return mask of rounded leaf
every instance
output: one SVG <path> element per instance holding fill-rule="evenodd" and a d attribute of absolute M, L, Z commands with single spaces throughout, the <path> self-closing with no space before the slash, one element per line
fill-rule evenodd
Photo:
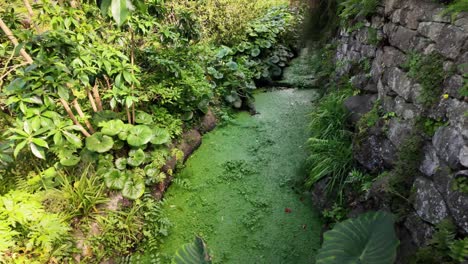
<path fill-rule="evenodd" d="M 81 159 L 80 157 L 75 155 L 73 155 L 60 159 L 60 164 L 64 166 L 74 166 L 78 164 Z"/>
<path fill-rule="evenodd" d="M 259 56 L 261 51 L 260 50 L 258 47 L 256 47 L 251 50 L 251 55 L 252 57 L 256 57 Z"/>
<path fill-rule="evenodd" d="M 138 111 L 136 115 L 135 122 L 138 124 L 143 124 L 147 125 L 153 123 L 153 117 L 149 114 L 145 112 L 142 111 Z"/>
<path fill-rule="evenodd" d="M 125 183 L 122 191 L 122 195 L 127 198 L 133 200 L 135 200 L 139 198 L 143 195 L 145 189 L 145 185 L 143 181 L 141 180 L 136 179 L 132 179 L 129 177 Z"/>
<path fill-rule="evenodd" d="M 135 147 L 143 146 L 144 145 L 151 141 L 153 134 L 152 130 L 147 126 L 143 125 L 139 125 L 132 127 L 129 131 L 129 133 L 127 139 L 128 144 Z"/>
<path fill-rule="evenodd" d="M 123 189 L 125 184 L 127 180 L 127 175 L 124 173 L 117 170 L 112 170 L 108 172 L 104 175 L 104 179 L 105 183 L 108 188 L 113 189 L 119 190 Z"/>
<path fill-rule="evenodd" d="M 385 264 L 390 264 L 394 263 L 396 256 L 396 250 L 399 243 L 394 230 L 394 216 L 384 211 L 364 213 L 356 218 L 349 219 L 338 224 L 331 230 L 324 234 L 324 242 L 316 257 L 316 264 L 343 264 L 362 263 Z"/>
<path fill-rule="evenodd" d="M 90 150 L 95 152 L 102 153 L 106 152 L 112 149 L 114 142 L 112 138 L 99 132 L 98 132 L 89 137 L 86 138 L 86 148 Z"/>
<path fill-rule="evenodd" d="M 105 135 L 114 136 L 118 134 L 123 130 L 124 130 L 125 125 L 122 120 L 116 119 L 117 120 L 112 120 L 105 122 L 100 123 L 100 124 L 98 125 L 102 127 L 101 132 L 102 133 Z"/>
<path fill-rule="evenodd" d="M 158 145 L 165 144 L 169 142 L 170 142 L 171 138 L 170 134 L 167 130 L 162 128 L 157 127 L 153 129 L 153 138 L 151 141 L 152 144 Z"/>
<path fill-rule="evenodd" d="M 139 150 L 132 150 L 129 152 L 129 156 L 127 160 L 127 164 L 131 166 L 136 167 L 140 165 L 144 162 L 145 158 L 146 157 L 144 151 L 141 149 L 137 149 Z"/>
<path fill-rule="evenodd" d="M 127 163 L 127 159 L 125 158 L 119 158 L 115 161 L 115 165 L 117 169 L 122 170 L 126 169 Z"/>

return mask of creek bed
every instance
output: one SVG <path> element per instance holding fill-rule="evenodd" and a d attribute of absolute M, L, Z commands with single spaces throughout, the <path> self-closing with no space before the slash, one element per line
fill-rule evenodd
<path fill-rule="evenodd" d="M 176 176 L 176 181 L 165 194 L 164 211 L 173 225 L 160 248 L 162 257 L 173 256 L 180 246 L 193 241 L 195 235 L 201 236 L 206 242 L 213 258 L 214 263 L 248 264 L 253 263 L 311 263 L 319 244 L 321 224 L 317 213 L 311 204 L 310 196 L 302 186 L 306 173 L 305 164 L 307 156 L 306 143 L 308 136 L 308 114 L 317 95 L 314 90 L 287 89 L 255 94 L 255 104 L 259 114 L 251 116 L 247 113 L 239 113 L 231 124 L 218 128 L 204 136 L 202 145 L 188 160 L 185 167 Z"/>

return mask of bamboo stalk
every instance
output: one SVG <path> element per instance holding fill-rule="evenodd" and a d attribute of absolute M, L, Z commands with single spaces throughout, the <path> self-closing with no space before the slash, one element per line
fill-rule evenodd
<path fill-rule="evenodd" d="M 94 84 L 92 91 L 93 89 L 93 95 L 96 101 L 98 111 L 102 111 L 103 110 L 102 103 L 99 93 L 98 89 L 98 85 L 96 81 L 95 86 Z"/>
<path fill-rule="evenodd" d="M 61 103 L 65 109 L 69 116 L 72 120 L 76 126 L 78 126 L 80 130 L 86 137 L 90 137 L 91 135 L 86 130 L 78 121 L 72 111 L 68 104 L 64 99 L 61 98 L 59 99 Z"/>
<path fill-rule="evenodd" d="M 94 98 L 89 90 L 87 92 L 88 98 L 92 107 L 93 111 L 96 112 L 98 111 L 96 105 Z"/>
<path fill-rule="evenodd" d="M 5 24 L 1 18 L 0 19 L 0 27 L 6 35 L 16 48 L 19 44 L 18 41 L 13 34 L 6 24 Z M 25 59 L 28 64 L 32 64 L 33 62 L 32 58 L 30 56 L 24 49 L 25 48 L 21 48 L 20 51 L 21 56 Z"/>
<path fill-rule="evenodd" d="M 77 99 L 74 99 L 72 103 L 79 116 L 83 119 L 87 127 L 90 131 L 91 133 L 95 133 L 95 132 L 90 122 L 86 118 L 81 108 Z"/>

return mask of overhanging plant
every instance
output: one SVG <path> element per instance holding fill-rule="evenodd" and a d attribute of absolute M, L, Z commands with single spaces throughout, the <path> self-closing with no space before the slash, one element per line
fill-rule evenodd
<path fill-rule="evenodd" d="M 328 231 L 324 234 L 324 242 L 316 257 L 316 264 L 353 264 L 358 263 L 381 264 L 394 264 L 396 256 L 396 250 L 399 243 L 394 230 L 394 215 L 379 210 L 378 212 L 369 212 L 361 215 L 355 218 L 349 219 L 337 224 L 332 230 Z"/>

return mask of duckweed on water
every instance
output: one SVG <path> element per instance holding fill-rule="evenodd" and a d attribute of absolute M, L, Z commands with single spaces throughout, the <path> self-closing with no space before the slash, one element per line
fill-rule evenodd
<path fill-rule="evenodd" d="M 160 249 L 165 263 L 170 263 L 170 259 L 181 245 L 193 241 L 195 234 L 203 237 L 211 251 L 214 263 L 311 263 L 318 247 L 321 224 L 318 219 L 318 215 L 312 208 L 310 195 L 300 188 L 307 173 L 303 167 L 307 155 L 305 146 L 308 136 L 307 125 L 309 121 L 307 115 L 317 94 L 311 90 L 295 90 L 291 89 L 257 94 L 256 99 L 256 107 L 260 114 L 253 116 L 243 113 L 239 114 L 233 124 L 222 127 L 204 136 L 202 145 L 188 161 L 185 168 L 176 176 L 176 180 L 186 183 L 185 187 L 178 184 L 172 185 L 166 195 L 164 209 L 173 225 Z"/>

